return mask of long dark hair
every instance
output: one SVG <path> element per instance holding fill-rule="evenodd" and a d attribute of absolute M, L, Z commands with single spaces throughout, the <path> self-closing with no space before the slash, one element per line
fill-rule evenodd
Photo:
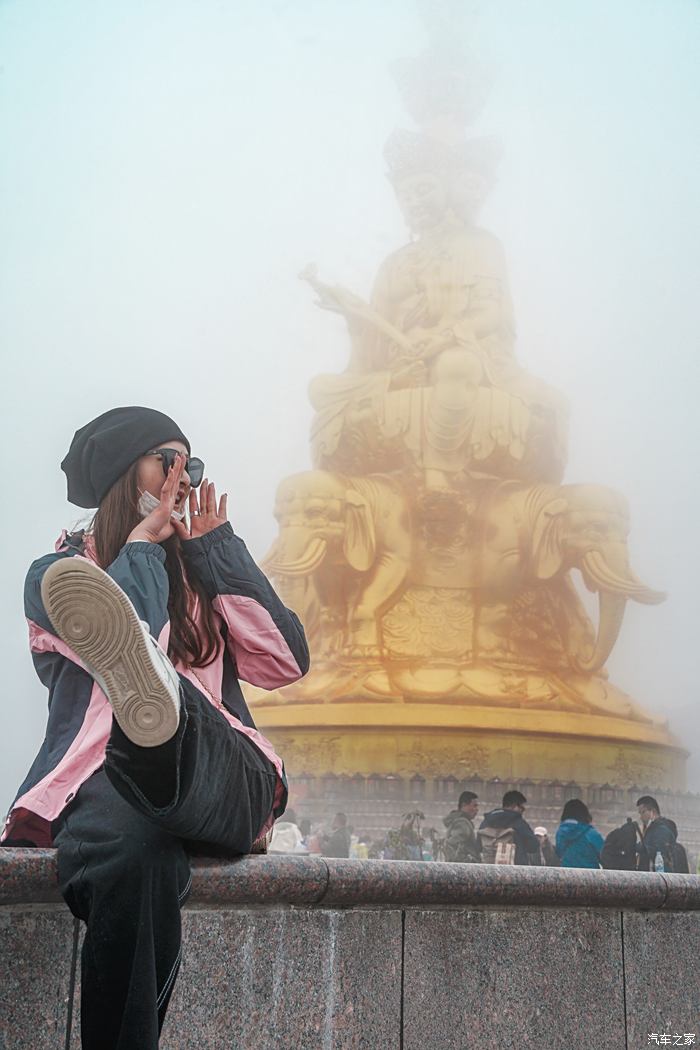
<path fill-rule="evenodd" d="M 161 544 L 166 552 L 165 566 L 169 580 L 168 608 L 170 623 L 168 656 L 189 666 L 204 667 L 213 662 L 222 639 L 216 627 L 210 603 L 203 585 L 193 569 L 188 569 L 187 579 L 184 573 L 179 538 L 175 535 Z M 138 510 L 138 468 L 135 462 L 112 487 L 102 501 L 93 519 L 90 529 L 94 537 L 96 557 L 101 567 L 105 568 L 113 562 L 132 531 L 141 520 Z M 199 598 L 202 632 L 201 637 L 192 616 L 194 595 Z"/>

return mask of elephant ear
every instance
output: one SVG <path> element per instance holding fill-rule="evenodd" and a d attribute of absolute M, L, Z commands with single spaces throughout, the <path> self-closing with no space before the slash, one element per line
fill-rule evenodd
<path fill-rule="evenodd" d="M 349 565 L 356 571 L 367 571 L 375 561 L 376 543 L 374 523 L 371 511 L 366 502 L 358 493 L 350 490 L 346 492 L 346 516 L 343 548 L 345 557 Z"/>
<path fill-rule="evenodd" d="M 564 560 L 563 540 L 564 536 L 564 515 L 568 508 L 567 500 L 562 497 L 556 497 L 543 506 L 537 515 L 532 529 L 531 552 L 533 571 L 537 579 L 549 580 L 561 570 Z"/>

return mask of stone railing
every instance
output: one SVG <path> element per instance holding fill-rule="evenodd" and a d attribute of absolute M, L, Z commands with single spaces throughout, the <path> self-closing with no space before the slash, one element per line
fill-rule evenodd
<path fill-rule="evenodd" d="M 695 876 L 413 862 L 328 860 L 316 857 L 268 856 L 226 862 L 195 859 L 192 893 L 183 914 L 184 956 L 161 1042 L 162 1050 L 345 1050 L 456 1050 L 492 1047 L 585 1050 L 595 1047 L 631 1050 L 657 1044 L 661 1035 L 673 1037 L 659 1045 L 700 1045 L 700 879 Z M 80 929 L 57 894 L 54 851 L 0 849 L 0 1050 L 78 1049 Z"/>

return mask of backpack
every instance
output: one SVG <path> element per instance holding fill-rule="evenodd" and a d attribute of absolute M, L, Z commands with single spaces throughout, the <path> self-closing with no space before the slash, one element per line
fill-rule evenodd
<path fill-rule="evenodd" d="M 514 831 L 513 827 L 498 828 L 486 826 L 481 828 L 479 832 L 482 848 L 482 862 L 496 864 L 515 864 L 515 852 Z"/>
<path fill-rule="evenodd" d="M 636 847 L 639 830 L 635 822 L 629 821 L 622 826 L 610 832 L 606 838 L 600 856 L 600 863 L 604 869 L 619 870 L 635 870 L 637 866 L 637 856 Z"/>
<path fill-rule="evenodd" d="M 689 863 L 686 850 L 682 844 L 675 842 L 672 848 L 672 854 L 671 861 L 672 863 L 671 870 L 676 873 L 681 873 L 690 874 Z"/>

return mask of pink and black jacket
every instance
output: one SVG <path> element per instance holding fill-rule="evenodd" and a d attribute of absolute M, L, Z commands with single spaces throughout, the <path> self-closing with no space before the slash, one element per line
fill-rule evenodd
<path fill-rule="evenodd" d="M 309 655 L 303 629 L 294 612 L 287 610 L 228 522 L 202 536 L 181 542 L 185 565 L 203 581 L 222 638 L 215 660 L 207 667 L 194 669 L 176 663 L 177 672 L 192 683 L 205 701 L 215 705 L 234 729 L 248 737 L 272 763 L 278 773 L 273 812 L 260 835 L 284 809 L 287 792 L 283 763 L 268 740 L 257 731 L 241 690 L 239 680 L 270 690 L 297 680 L 309 669 Z M 95 560 L 91 537 L 81 532 L 60 537 L 55 552 L 32 563 L 25 582 L 25 611 L 29 625 L 30 646 L 37 674 L 49 691 L 49 713 L 45 739 L 11 807 L 1 838 L 2 842 L 51 846 L 51 824 L 75 795 L 81 784 L 102 765 L 112 722 L 111 708 L 104 694 L 74 652 L 54 632 L 41 600 L 41 580 L 48 566 L 60 558 L 81 557 Z M 164 549 L 156 543 L 136 542 L 126 544 L 106 571 L 129 597 L 140 618 L 149 624 L 150 632 L 167 652 L 169 625 L 167 604 L 169 591 Z"/>

